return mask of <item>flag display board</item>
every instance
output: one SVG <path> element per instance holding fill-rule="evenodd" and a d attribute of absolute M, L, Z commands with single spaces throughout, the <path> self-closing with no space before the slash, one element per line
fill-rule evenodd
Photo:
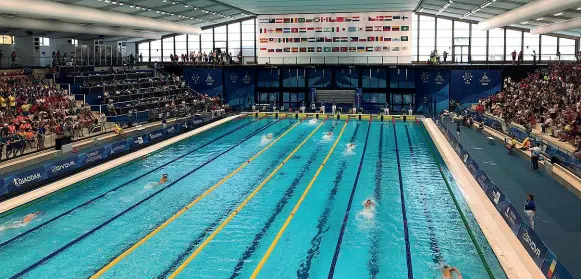
<path fill-rule="evenodd" d="M 257 17 L 257 39 L 258 57 L 284 57 L 307 56 L 388 56 L 411 57 L 411 31 L 412 27 L 411 12 L 376 12 L 372 13 L 347 13 L 325 14 L 263 15 Z"/>

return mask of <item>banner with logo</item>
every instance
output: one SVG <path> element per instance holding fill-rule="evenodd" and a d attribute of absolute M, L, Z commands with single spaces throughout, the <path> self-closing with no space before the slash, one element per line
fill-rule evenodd
<path fill-rule="evenodd" d="M 572 279 L 574 278 L 568 271 L 559 261 L 552 251 L 549 250 L 542 266 L 541 270 L 547 279 Z"/>
<path fill-rule="evenodd" d="M 434 113 L 433 103 L 436 103 L 435 112 L 437 115 L 443 110 L 449 110 L 450 80 L 450 70 L 438 69 L 418 69 L 415 71 L 416 95 L 416 111 L 427 114 Z"/>
<path fill-rule="evenodd" d="M 472 104 L 477 103 L 479 99 L 481 99 L 497 93 L 501 90 L 502 83 L 500 70 L 452 70 L 450 80 L 450 98 L 455 101 L 460 102 L 460 108 L 468 107 Z"/>
<path fill-rule="evenodd" d="M 137 146 L 147 144 L 149 141 L 149 137 L 145 135 L 139 135 L 141 136 L 137 136 L 132 139 L 132 146 Z"/>
<path fill-rule="evenodd" d="M 122 141 L 105 146 L 106 154 L 110 155 L 114 155 L 129 150 L 131 147 L 131 141 L 124 140 Z"/>
<path fill-rule="evenodd" d="M 33 185 L 43 180 L 47 179 L 47 176 L 44 165 L 33 169 L 32 169 L 15 174 L 4 179 L 4 186 L 8 192 L 17 191 L 22 188 Z"/>
<path fill-rule="evenodd" d="M 80 161 L 77 155 L 73 155 L 66 159 L 51 163 L 45 165 L 45 169 L 47 173 L 47 178 L 53 178 L 72 171 L 80 167 L 81 165 Z"/>
<path fill-rule="evenodd" d="M 499 201 L 496 207 L 501 214 L 504 219 L 511 228 L 514 234 L 518 235 L 521 226 L 523 221 L 521 216 L 508 199 L 504 198 L 503 200 Z"/>
<path fill-rule="evenodd" d="M 224 76 L 225 80 L 224 85 L 224 103 L 229 105 L 233 108 L 249 108 L 251 105 L 254 98 L 255 89 L 254 70 L 250 68 L 226 68 L 224 71 Z"/>
<path fill-rule="evenodd" d="M 78 155 L 80 161 L 82 166 L 83 166 L 98 162 L 108 157 L 108 155 L 105 151 L 105 150 L 104 146 L 95 150 L 85 153 Z"/>
<path fill-rule="evenodd" d="M 355 106 L 357 109 L 357 111 L 359 111 L 361 107 L 362 101 L 362 90 L 361 88 L 357 88 L 356 90 L 355 99 Z"/>
<path fill-rule="evenodd" d="M 211 97 L 219 96 L 223 94 L 222 69 L 220 68 L 211 69 L 207 68 L 188 68 L 184 70 L 184 78 L 187 82 L 191 89 L 192 89 L 203 94 L 206 94 Z"/>
<path fill-rule="evenodd" d="M 527 225 L 523 225 L 520 230 L 517 236 L 519 240 L 532 258 L 539 268 L 541 268 L 544 262 L 545 257 L 548 251 L 547 247 L 536 234 L 532 228 Z"/>

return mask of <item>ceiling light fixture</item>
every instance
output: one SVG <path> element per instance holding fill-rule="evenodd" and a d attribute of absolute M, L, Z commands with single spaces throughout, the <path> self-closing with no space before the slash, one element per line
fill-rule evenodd
<path fill-rule="evenodd" d="M 453 0 L 449 0 L 446 4 L 444 4 L 442 8 L 435 14 L 438 15 L 451 5 L 453 2 Z"/>
<path fill-rule="evenodd" d="M 559 16 L 563 14 L 561 11 L 560 13 L 554 14 L 554 16 Z"/>
<path fill-rule="evenodd" d="M 544 17 L 543 17 L 535 19 L 538 21 L 540 21 L 544 19 Z"/>
<path fill-rule="evenodd" d="M 524 21 L 526 22 L 521 22 L 521 24 L 524 24 L 522 25 L 527 24 L 530 22 L 528 21 Z"/>
<path fill-rule="evenodd" d="M 184 5 L 185 8 L 188 8 L 190 6 L 188 5 Z"/>

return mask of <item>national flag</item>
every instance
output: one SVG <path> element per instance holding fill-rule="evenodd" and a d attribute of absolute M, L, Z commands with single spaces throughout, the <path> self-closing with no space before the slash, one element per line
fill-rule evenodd
<path fill-rule="evenodd" d="M 292 47 L 291 50 L 293 52 L 298 52 L 299 50 L 299 48 L 297 47 Z"/>
<path fill-rule="evenodd" d="M 315 32 L 323 32 L 323 31 L 322 27 L 315 27 Z"/>
<path fill-rule="evenodd" d="M 392 16 L 385 16 L 383 21 L 392 21 Z"/>
<path fill-rule="evenodd" d="M 339 52 L 340 48 L 339 50 L 339 47 L 332 47 L 332 52 Z"/>
<path fill-rule="evenodd" d="M 547 277 L 549 278 L 553 278 L 553 274 L 556 268 L 557 262 L 555 259 L 553 259 L 549 267 L 549 270 L 547 272 Z"/>
<path fill-rule="evenodd" d="M 356 22 L 360 21 L 360 16 L 353 16 L 351 19 L 351 21 Z"/>
<path fill-rule="evenodd" d="M 276 23 L 276 19 L 272 18 L 270 20 L 269 18 L 269 23 L 273 24 Z"/>
<path fill-rule="evenodd" d="M 377 16 L 376 19 L 378 21 L 383 21 L 384 20 L 384 16 Z"/>
<path fill-rule="evenodd" d="M 340 47 L 340 52 L 348 52 L 348 47 Z"/>
<path fill-rule="evenodd" d="M 313 31 L 316 29 L 313 27 L 307 27 L 307 31 Z"/>
<path fill-rule="evenodd" d="M 324 47 L 324 52 L 331 52 L 331 47 Z"/>
<path fill-rule="evenodd" d="M 268 49 L 269 54 L 271 52 L 275 52 L 275 50 L 273 49 Z"/>
<path fill-rule="evenodd" d="M 400 27 L 401 31 L 409 31 L 409 26 L 402 26 Z"/>
<path fill-rule="evenodd" d="M 373 52 L 373 47 L 366 47 L 366 52 Z"/>
<path fill-rule="evenodd" d="M 401 41 L 408 41 L 408 36 L 401 36 Z"/>
<path fill-rule="evenodd" d="M 322 47 L 317 47 L 316 50 L 318 52 L 322 52 Z"/>
<path fill-rule="evenodd" d="M 357 27 L 356 27 L 351 26 L 347 28 L 348 32 L 357 32 Z"/>
<path fill-rule="evenodd" d="M 359 42 L 365 42 L 368 40 L 366 38 L 362 37 L 360 39 L 359 37 Z"/>
<path fill-rule="evenodd" d="M 316 38 L 314 37 L 309 37 L 308 40 L 308 42 L 316 42 Z"/>
<path fill-rule="evenodd" d="M 409 48 L 407 46 L 403 46 L 401 47 L 400 48 L 401 51 L 405 51 Z"/>
<path fill-rule="evenodd" d="M 283 28 L 276 28 L 275 31 L 277 33 L 283 33 L 283 32 Z M 288 33 L 289 32 L 284 32 L 284 33 Z"/>
<path fill-rule="evenodd" d="M 348 16 L 349 17 L 345 17 L 344 20 L 346 22 L 351 22 L 352 21 L 352 17 Z"/>
<path fill-rule="evenodd" d="M 322 32 L 334 32 L 331 30 L 334 30 L 330 27 L 324 27 Z"/>
<path fill-rule="evenodd" d="M 315 47 L 308 47 L 307 51 L 310 52 L 315 52 Z"/>
<path fill-rule="evenodd" d="M 282 39 L 284 38 L 277 38 L 277 41 L 278 43 L 282 43 Z"/>
<path fill-rule="evenodd" d="M 312 23 L 313 22 L 313 18 L 306 18 L 305 21 L 307 23 Z"/>
<path fill-rule="evenodd" d="M 392 28 L 392 31 L 400 31 L 400 27 L 398 26 L 392 26 L 391 30 Z"/>
<path fill-rule="evenodd" d="M 283 23 L 291 23 L 291 19 L 289 18 L 284 18 Z"/>
<path fill-rule="evenodd" d="M 299 33 L 306 33 L 307 32 L 307 28 L 306 27 L 302 27 L 300 28 L 299 29 Z"/>
<path fill-rule="evenodd" d="M 343 17 L 336 17 L 336 22 L 344 22 L 345 20 L 345 18 Z"/>
<path fill-rule="evenodd" d="M 383 30 L 383 26 L 374 26 L 374 30 L 372 31 L 377 31 L 381 32 Z"/>
<path fill-rule="evenodd" d="M 359 27 L 359 31 L 362 32 L 364 31 L 364 28 L 363 27 Z"/>
<path fill-rule="evenodd" d="M 366 32 L 373 32 L 373 26 L 366 26 L 365 29 Z"/>
<path fill-rule="evenodd" d="M 306 42 L 308 42 L 308 38 L 301 38 L 301 43 Z"/>
<path fill-rule="evenodd" d="M 298 18 L 298 22 L 301 23 L 305 23 L 305 18 Z"/>
<path fill-rule="evenodd" d="M 267 48 L 260 48 L 260 51 L 267 51 Z"/>
<path fill-rule="evenodd" d="M 273 43 L 274 42 L 274 38 L 270 37 L 272 38 L 268 38 L 269 43 Z"/>
<path fill-rule="evenodd" d="M 359 38 L 357 37 L 349 37 L 349 42 L 357 42 Z"/>
<path fill-rule="evenodd" d="M 374 17 L 368 17 L 368 21 L 375 21 L 378 20 Z"/>
<path fill-rule="evenodd" d="M 349 47 L 348 50 L 350 52 L 356 52 L 357 50 L 357 48 L 355 47 Z"/>
<path fill-rule="evenodd" d="M 380 42 L 383 41 L 383 36 L 377 36 L 376 35 L 375 40 Z"/>
<path fill-rule="evenodd" d="M 382 52 L 382 47 L 380 46 L 376 46 L 374 49 L 375 52 Z"/>
<path fill-rule="evenodd" d="M 284 19 L 282 18 L 276 18 L 275 21 L 275 23 L 284 23 Z"/>
<path fill-rule="evenodd" d="M 325 42 L 333 42 L 333 38 L 331 37 L 325 37 Z"/>
<path fill-rule="evenodd" d="M 392 38 L 392 41 L 395 42 L 399 42 L 402 40 L 399 38 Z"/>
<path fill-rule="evenodd" d="M 383 46 L 383 52 L 390 52 L 390 46 Z"/>
<path fill-rule="evenodd" d="M 340 41 L 343 42 L 348 42 L 349 40 L 349 38 L 347 37 L 341 37 Z"/>
<path fill-rule="evenodd" d="M 336 19 L 332 17 L 329 17 L 329 20 L 327 21 L 332 22 L 336 22 Z"/>
<path fill-rule="evenodd" d="M 316 42 L 325 42 L 325 37 L 316 37 Z"/>
<path fill-rule="evenodd" d="M 401 18 L 403 20 L 405 20 L 409 18 L 410 17 L 408 17 L 404 15 L 402 15 Z"/>
<path fill-rule="evenodd" d="M 320 21 L 323 22 L 328 22 L 328 17 L 321 17 Z"/>
<path fill-rule="evenodd" d="M 358 48 L 357 46 L 357 52 L 365 52 L 365 47 L 363 47 L 359 46 Z"/>
<path fill-rule="evenodd" d="M 397 51 L 400 51 L 400 48 L 398 47 L 392 47 L 391 51 L 395 51 L 393 52 Z"/>
<path fill-rule="evenodd" d="M 296 23 L 295 18 L 290 18 L 290 23 Z"/>
<path fill-rule="evenodd" d="M 391 26 L 383 26 L 383 31 L 386 32 L 391 31 Z"/>
<path fill-rule="evenodd" d="M 283 33 L 291 33 L 291 29 L 289 28 L 283 28 Z"/>
<path fill-rule="evenodd" d="M 284 50 L 284 52 L 291 52 L 291 48 L 290 47 L 286 47 L 282 50 Z"/>
<path fill-rule="evenodd" d="M 340 42 L 340 37 L 333 37 L 333 42 Z"/>
<path fill-rule="evenodd" d="M 270 28 L 266 31 L 268 31 L 268 33 L 272 33 L 275 32 L 275 29 Z"/>
<path fill-rule="evenodd" d="M 398 16 L 393 16 L 394 21 L 395 20 L 397 19 L 401 19 L 401 18 L 398 14 Z"/>
<path fill-rule="evenodd" d="M 298 33 L 298 31 L 299 33 L 298 28 L 291 28 L 291 33 Z"/>
<path fill-rule="evenodd" d="M 371 42 L 375 41 L 375 37 L 367 37 L 367 41 Z"/>
<path fill-rule="evenodd" d="M 260 19 L 259 23 L 269 23 L 269 19 Z"/>
<path fill-rule="evenodd" d="M 268 43 L 268 38 L 263 38 L 261 37 L 259 41 L 261 43 Z"/>
<path fill-rule="evenodd" d="M 392 39 L 388 37 L 384 37 L 383 41 L 386 42 L 390 42 L 391 40 Z"/>
<path fill-rule="evenodd" d="M 301 42 L 301 38 L 295 37 L 294 39 L 293 37 L 293 42 L 296 43 L 300 43 Z"/>
<path fill-rule="evenodd" d="M 320 22 L 321 21 L 320 17 L 314 17 L 313 20 L 313 22 Z"/>
<path fill-rule="evenodd" d="M 279 52 L 283 52 L 283 49 L 279 48 L 276 49 L 277 54 Z"/>
<path fill-rule="evenodd" d="M 307 52 L 307 48 L 305 47 L 301 47 L 299 50 L 299 52 Z"/>

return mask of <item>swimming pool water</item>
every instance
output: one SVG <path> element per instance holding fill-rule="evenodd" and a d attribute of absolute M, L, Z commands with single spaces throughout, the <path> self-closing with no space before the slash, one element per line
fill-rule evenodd
<path fill-rule="evenodd" d="M 168 278 L 196 250 L 196 257 L 178 273 L 178 278 L 250 278 L 329 152 L 330 156 L 260 271 L 258 278 L 326 278 L 334 261 L 333 278 L 408 278 L 409 269 L 413 278 L 441 278 L 440 265 L 442 261 L 459 268 L 465 278 L 489 278 L 484 265 L 467 233 L 436 164 L 441 158 L 432 156 L 428 146 L 435 147 L 425 137 L 423 127 L 415 123 L 367 121 L 314 120 L 262 119 L 245 118 L 230 122 L 180 142 L 140 159 L 79 183 L 51 196 L 4 214 L 0 220 L 2 226 L 20 220 L 30 212 L 41 211 L 46 213 L 24 227 L 0 231 L 0 278 L 87 278 L 94 274 L 272 142 L 264 136 L 271 133 L 275 141 L 267 150 L 104 273 L 102 278 Z M 506 278 L 498 262 L 463 199 L 449 172 L 444 167 L 444 172 L 468 220 L 495 278 Z M 163 172 L 169 175 L 168 183 L 151 188 L 147 186 L 159 180 Z M 377 205 L 374 210 L 365 210 L 362 203 L 371 198 Z M 246 199 L 258 185 L 264 185 L 250 200 Z M 345 146 L 355 142 L 355 149 L 350 153 Z M 408 231 L 404 230 L 404 207 Z M 179 156 L 184 158 L 166 164 Z M 235 211 L 246 200 L 245 207 Z M 351 199 L 351 210 L 346 212 Z M 73 208 L 72 212 L 59 216 Z M 186 154 L 201 146 L 199 150 Z M 332 136 L 325 136 L 331 130 Z M 294 151 L 289 159 L 280 165 Z"/>

